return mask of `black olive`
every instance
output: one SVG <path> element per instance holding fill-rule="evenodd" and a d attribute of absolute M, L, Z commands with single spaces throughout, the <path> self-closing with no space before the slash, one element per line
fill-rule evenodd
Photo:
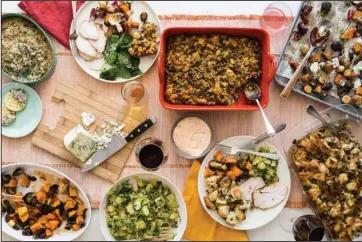
<path fill-rule="evenodd" d="M 15 212 L 15 208 L 14 210 L 13 206 L 9 205 L 6 210 L 8 214 L 14 214 Z"/>
<path fill-rule="evenodd" d="M 2 181 L 2 184 L 8 184 L 11 178 L 12 177 L 8 174 L 2 173 L 1 177 Z"/>
<path fill-rule="evenodd" d="M 334 41 L 333 43 L 332 41 L 331 48 L 335 51 L 341 51 L 343 48 L 343 46 L 341 42 L 339 41 Z"/>
<path fill-rule="evenodd" d="M 35 193 L 31 192 L 28 193 L 24 196 L 23 197 L 24 202 L 28 205 L 34 205 L 32 204 L 33 198 L 35 198 Z"/>
<path fill-rule="evenodd" d="M 29 226 L 31 226 L 36 223 L 36 221 L 32 219 L 30 219 L 28 220 Z"/>
<path fill-rule="evenodd" d="M 16 187 L 6 187 L 5 190 L 6 193 L 11 195 L 15 195 L 16 193 Z"/>
<path fill-rule="evenodd" d="M 8 223 L 12 218 L 11 219 L 10 214 L 7 214 L 5 217 L 5 222 Z"/>
<path fill-rule="evenodd" d="M 28 228 L 24 229 L 24 231 L 22 233 L 22 235 L 27 236 L 31 236 L 33 234 L 30 228 Z"/>
<path fill-rule="evenodd" d="M 333 84 L 331 83 L 326 83 L 324 87 L 323 86 L 323 90 L 328 91 L 332 89 L 333 88 Z"/>
<path fill-rule="evenodd" d="M 28 176 L 31 182 L 32 181 L 37 181 L 37 178 L 34 176 L 32 176 L 28 175 Z"/>
<path fill-rule="evenodd" d="M 147 12 L 143 12 L 140 14 L 140 18 L 142 22 L 146 22 L 148 18 L 148 16 Z"/>
<path fill-rule="evenodd" d="M 1 201 L 2 205 L 2 207 L 6 209 L 9 205 L 10 207 L 10 202 L 9 201 L 4 199 L 4 200 Z"/>
<path fill-rule="evenodd" d="M 321 6 L 321 8 L 320 12 L 324 14 L 328 14 L 330 11 L 332 7 L 332 4 L 329 2 L 323 2 Z"/>
<path fill-rule="evenodd" d="M 57 194 L 59 186 L 60 185 L 54 184 L 49 188 L 49 191 L 47 192 L 47 196 L 50 197 L 53 195 Z"/>
<path fill-rule="evenodd" d="M 18 176 L 24 174 L 24 170 L 22 168 L 18 168 L 13 172 L 13 176 Z"/>
<path fill-rule="evenodd" d="M 66 230 L 71 230 L 71 226 L 68 225 L 64 227 Z"/>
<path fill-rule="evenodd" d="M 14 225 L 13 228 L 15 230 L 19 230 L 20 229 L 18 225 Z"/>
<path fill-rule="evenodd" d="M 45 215 L 54 211 L 54 208 L 50 206 L 46 205 L 43 205 L 40 210 L 42 214 L 43 214 Z"/>
<path fill-rule="evenodd" d="M 46 237 L 45 231 L 44 233 L 40 234 L 39 238 L 41 239 L 45 239 Z"/>

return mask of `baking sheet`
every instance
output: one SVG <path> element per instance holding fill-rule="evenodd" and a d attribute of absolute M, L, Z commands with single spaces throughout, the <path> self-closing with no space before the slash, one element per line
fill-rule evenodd
<path fill-rule="evenodd" d="M 351 25 L 350 21 L 346 20 L 346 16 L 348 7 L 344 1 L 333 1 L 331 12 L 326 16 L 322 16 L 318 13 L 320 9 L 322 2 L 318 1 L 309 1 L 308 3 L 314 7 L 310 15 L 310 24 L 308 26 L 309 31 L 305 34 L 301 40 L 297 42 L 292 40 L 294 29 L 295 31 L 300 20 L 300 14 L 305 3 L 306 2 L 301 3 L 297 16 L 294 20 L 292 27 L 290 30 L 289 35 L 285 42 L 283 50 L 279 56 L 277 72 L 274 80 L 280 85 L 284 87 L 288 83 L 294 72 L 290 67 L 288 63 L 288 59 L 301 59 L 299 51 L 299 45 L 307 43 L 310 35 L 310 31 L 314 28 L 309 27 L 315 25 L 324 20 L 329 20 L 332 24 L 330 31 L 332 32 L 331 37 L 327 43 L 330 43 L 335 40 L 339 40 L 340 32 L 347 28 Z M 292 90 L 315 101 L 319 102 L 332 107 L 342 104 L 340 99 L 337 94 L 335 86 L 330 92 L 328 96 L 322 100 L 317 95 L 305 93 L 302 89 L 302 83 L 298 81 Z M 362 42 L 362 38 L 354 38 L 353 41 L 346 42 L 345 46 L 353 45 L 353 43 L 357 41 Z M 328 82 L 332 82 L 336 74 L 336 73 L 328 75 Z M 343 111 L 356 117 L 356 114 L 345 109 L 340 109 Z M 357 108 L 358 115 L 362 115 L 362 108 Z"/>

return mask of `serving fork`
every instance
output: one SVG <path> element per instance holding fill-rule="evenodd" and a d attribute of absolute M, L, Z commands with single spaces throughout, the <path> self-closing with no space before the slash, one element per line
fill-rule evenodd
<path fill-rule="evenodd" d="M 239 149 L 239 148 L 233 146 L 221 144 L 216 144 L 215 148 L 222 151 L 227 154 L 235 154 L 239 152 L 244 153 L 251 154 L 266 158 L 273 160 L 279 160 L 280 158 L 281 157 L 277 154 L 267 153 L 257 152 L 250 150 Z"/>

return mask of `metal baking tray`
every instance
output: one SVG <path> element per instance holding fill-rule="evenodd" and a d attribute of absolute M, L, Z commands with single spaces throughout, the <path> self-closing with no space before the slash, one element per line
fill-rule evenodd
<path fill-rule="evenodd" d="M 289 42 L 293 36 L 293 31 L 295 30 L 296 26 L 299 22 L 301 12 L 305 2 L 301 2 L 296 16 L 291 26 L 290 31 L 288 37 L 285 42 L 283 49 L 278 59 L 278 65 L 276 74 L 274 79 L 277 83 L 283 87 L 285 87 L 289 80 L 289 78 L 282 74 L 285 70 L 287 63 L 288 62 L 284 60 L 289 56 L 286 55 L 286 51 L 288 47 Z M 298 93 L 315 101 L 326 105 L 330 107 L 334 107 L 344 112 L 354 116 L 362 116 L 362 108 L 356 107 L 358 114 L 347 109 L 343 109 L 343 106 L 340 99 L 329 95 L 325 98 L 323 100 L 316 96 L 311 95 L 304 92 L 301 87 L 301 83 L 297 82 L 293 89 L 293 91 Z M 338 2 L 343 2 L 342 0 Z"/>

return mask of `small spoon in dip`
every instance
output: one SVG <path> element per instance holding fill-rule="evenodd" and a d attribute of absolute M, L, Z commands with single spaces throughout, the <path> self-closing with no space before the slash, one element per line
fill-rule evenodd
<path fill-rule="evenodd" d="M 325 20 L 320 23 L 320 27 L 314 27 L 310 34 L 309 43 L 310 47 L 309 50 L 298 67 L 294 73 L 292 77 L 286 85 L 281 93 L 281 97 L 286 99 L 289 95 L 291 92 L 301 73 L 303 69 L 307 64 L 309 57 L 314 50 L 318 47 L 324 44 L 329 39 L 330 33 L 329 29 L 331 25 L 331 23 L 329 20 Z"/>
<path fill-rule="evenodd" d="M 261 90 L 259 86 L 254 82 L 249 82 L 244 88 L 244 92 L 246 96 L 249 100 L 254 101 L 258 104 L 258 106 L 261 111 L 262 115 L 266 128 L 267 133 L 269 136 L 270 137 L 274 136 L 276 132 L 275 131 L 273 127 L 270 123 L 263 110 L 258 99 L 260 98 L 261 94 Z"/>

